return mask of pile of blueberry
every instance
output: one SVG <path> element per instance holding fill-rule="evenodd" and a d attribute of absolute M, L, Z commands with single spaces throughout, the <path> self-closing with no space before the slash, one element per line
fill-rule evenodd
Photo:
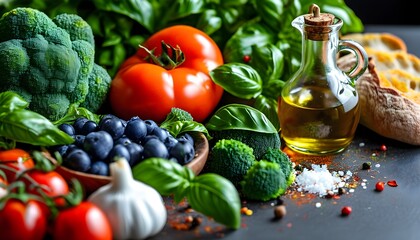
<path fill-rule="evenodd" d="M 105 176 L 109 175 L 109 163 L 113 162 L 116 157 L 123 157 L 128 160 L 130 166 L 134 166 L 143 160 L 148 158 L 155 157 L 163 158 L 177 162 L 182 165 L 189 163 L 195 157 L 194 142 L 193 137 L 187 133 L 181 135 L 176 138 L 171 135 L 166 129 L 161 128 L 152 120 L 143 120 L 138 117 L 134 117 L 126 121 L 111 114 L 106 115 L 97 123 L 86 118 L 79 118 L 72 124 L 62 124 L 57 127 L 75 139 L 74 144 L 58 146 L 54 150 L 59 152 L 63 158 L 63 166 L 78 171 Z"/>

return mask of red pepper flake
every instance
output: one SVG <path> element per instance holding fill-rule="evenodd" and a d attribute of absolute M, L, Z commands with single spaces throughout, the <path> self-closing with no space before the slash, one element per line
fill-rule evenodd
<path fill-rule="evenodd" d="M 349 206 L 344 206 L 341 211 L 342 216 L 347 216 L 351 214 L 352 210 L 353 209 Z"/>
<path fill-rule="evenodd" d="M 243 56 L 243 59 L 244 63 L 249 63 L 249 62 L 251 59 L 252 58 L 248 55 L 244 55 L 246 56 Z"/>
<path fill-rule="evenodd" d="M 389 180 L 387 183 L 388 186 L 393 187 L 397 187 L 398 185 L 396 181 L 397 180 Z"/>
<path fill-rule="evenodd" d="M 379 192 L 383 191 L 385 186 L 385 183 L 381 181 L 380 181 L 378 182 L 377 182 L 375 186 L 375 190 Z"/>

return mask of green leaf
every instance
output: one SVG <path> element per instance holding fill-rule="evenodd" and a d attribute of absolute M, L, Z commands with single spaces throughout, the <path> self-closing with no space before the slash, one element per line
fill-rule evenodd
<path fill-rule="evenodd" d="M 179 200 L 184 196 L 181 194 L 185 194 L 185 188 L 189 187 L 190 181 L 194 178 L 194 174 L 191 169 L 182 166 L 177 163 L 170 161 L 166 159 L 158 158 L 149 158 L 134 166 L 132 169 L 133 176 L 134 178 L 147 184 L 154 188 L 162 195 L 168 196 L 174 194 L 176 199 Z"/>
<path fill-rule="evenodd" d="M 257 109 L 261 111 L 270 121 L 277 130 L 281 129 L 280 128 L 280 123 L 278 115 L 278 102 L 277 98 L 269 98 L 262 95 L 261 94 L 256 100 L 253 106 Z"/>
<path fill-rule="evenodd" d="M 214 10 L 207 10 L 203 12 L 203 13 L 200 17 L 197 23 L 197 28 L 200 29 L 206 33 L 206 34 L 210 35 L 212 34 L 221 28 L 223 23 L 221 18 L 218 16 L 216 11 Z"/>
<path fill-rule="evenodd" d="M 272 79 L 279 79 L 283 72 L 284 64 L 284 57 L 282 51 L 277 47 L 273 44 L 268 44 L 263 47 L 257 47 L 255 44 L 252 49 L 253 55 L 252 53 L 250 64 L 260 75 L 264 82 L 268 82 Z"/>
<path fill-rule="evenodd" d="M 262 80 L 260 76 L 257 71 L 250 66 L 246 64 L 240 63 L 228 63 L 218 67 L 214 69 L 210 72 L 210 76 L 215 83 L 221 86 L 224 90 L 237 97 L 245 99 L 249 99 L 254 98 L 261 94 L 262 90 Z"/>
<path fill-rule="evenodd" d="M 25 143 L 38 146 L 43 146 L 66 145 L 74 142 L 74 139 L 64 132 L 60 130 L 46 118 L 39 114 L 25 109 L 16 109 L 6 114 L 0 114 L 0 135 L 6 138 L 11 139 L 17 142 Z"/>
<path fill-rule="evenodd" d="M 276 128 L 264 114 L 260 111 L 254 108 L 247 105 L 239 104 L 228 104 L 218 109 L 215 113 L 209 120 L 206 126 L 207 129 L 216 131 L 233 129 L 248 130 L 264 133 L 276 133 L 278 132 Z"/>
<path fill-rule="evenodd" d="M 70 124 L 74 123 L 74 122 L 77 118 L 84 117 L 97 123 L 98 123 L 101 117 L 100 115 L 95 114 L 91 112 L 87 109 L 82 107 L 77 107 L 77 105 L 76 104 L 72 104 L 67 112 L 63 117 L 54 122 L 54 125 L 59 125 L 65 123 Z"/>
<path fill-rule="evenodd" d="M 193 121 L 173 121 L 161 126 L 161 127 L 167 129 L 171 135 L 176 137 L 181 134 L 187 132 L 201 132 L 208 138 L 210 138 L 208 131 L 202 123 L 200 123 Z"/>
<path fill-rule="evenodd" d="M 11 91 L 8 91 L 0 93 L 0 114 L 18 109 L 24 109 L 28 107 L 29 103 L 16 93 Z"/>
<path fill-rule="evenodd" d="M 191 181 L 187 195 L 188 201 L 192 208 L 197 211 L 202 213 L 207 216 L 212 217 L 215 221 L 223 224 L 230 228 L 237 229 L 240 227 L 241 219 L 240 211 L 241 205 L 239 194 L 233 184 L 228 180 L 219 175 L 211 173 L 207 173 L 198 176 Z"/>

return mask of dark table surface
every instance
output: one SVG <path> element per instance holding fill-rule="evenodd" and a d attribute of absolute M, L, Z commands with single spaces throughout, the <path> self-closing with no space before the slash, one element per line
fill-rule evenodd
<path fill-rule="evenodd" d="M 200 215 L 196 213 L 187 213 L 182 211 L 186 204 L 175 205 L 170 198 L 164 199 L 167 203 L 169 216 L 168 223 L 162 232 L 152 239 L 291 239 L 295 240 L 306 239 L 336 239 L 345 240 L 350 239 L 397 240 L 420 240 L 420 147 L 412 146 L 381 137 L 363 126 L 359 126 L 354 140 L 349 148 L 342 153 L 327 159 L 329 170 L 348 170 L 353 171 L 355 187 L 353 192 L 348 192 L 337 198 L 328 198 L 291 191 L 282 196 L 288 214 L 280 220 L 274 220 L 274 210 L 275 200 L 264 202 L 247 202 L 243 204 L 254 212 L 251 216 L 242 215 L 242 225 L 237 231 L 228 230 L 211 220 L 204 217 L 202 223 L 194 229 L 185 231 L 177 230 L 170 226 L 172 222 L 182 222 L 183 216 L 192 215 Z M 420 57 L 420 26 L 366 26 L 366 32 L 391 32 L 402 38 L 408 46 L 408 51 Z M 399 186 L 395 187 L 386 186 L 383 192 L 375 192 L 375 185 L 377 181 L 395 180 Z M 303 163 L 325 163 L 327 158 L 304 158 Z M 352 206 L 352 213 L 346 217 L 341 216 L 341 210 L 343 206 Z M 371 170 L 362 170 L 363 162 L 372 162 Z M 386 145 L 387 151 L 380 150 L 382 145 Z"/>

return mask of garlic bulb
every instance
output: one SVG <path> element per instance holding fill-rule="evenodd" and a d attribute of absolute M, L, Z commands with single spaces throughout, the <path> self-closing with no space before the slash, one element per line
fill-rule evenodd
<path fill-rule="evenodd" d="M 159 193 L 153 188 L 143 183 L 133 179 L 131 169 L 128 163 L 125 159 L 121 159 L 110 164 L 110 169 L 112 182 L 100 188 L 90 195 L 88 199 L 102 209 L 106 214 L 111 224 L 114 239 L 144 239 L 155 235 L 161 231 L 166 224 L 167 214 L 163 200 Z"/>

